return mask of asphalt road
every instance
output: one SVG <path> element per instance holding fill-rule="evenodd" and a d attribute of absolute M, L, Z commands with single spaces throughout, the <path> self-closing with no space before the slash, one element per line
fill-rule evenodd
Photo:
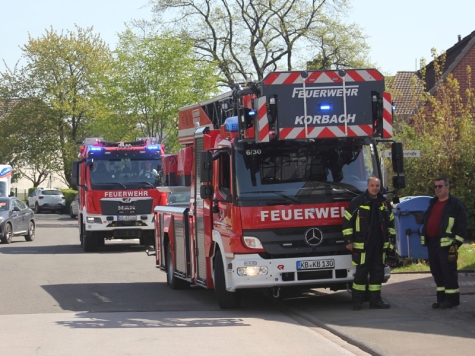
<path fill-rule="evenodd" d="M 96 253 L 84 253 L 79 244 L 77 222 L 66 215 L 38 214 L 35 242 L 26 242 L 23 237 L 15 237 L 10 245 L 0 244 L 0 355 L 160 355 L 164 354 L 183 355 L 292 355 L 296 354 L 315 355 L 362 355 L 366 353 L 325 329 L 270 300 L 263 293 L 246 291 L 241 309 L 233 311 L 219 310 L 213 291 L 196 288 L 172 292 L 167 286 L 165 273 L 154 268 L 154 258 L 146 255 L 143 247 L 136 240 L 108 242 Z"/>
<path fill-rule="evenodd" d="M 352 311 L 351 296 L 345 291 L 333 292 L 317 289 L 283 292 L 278 301 L 259 291 L 245 291 L 242 308 L 234 311 L 219 310 L 213 291 L 196 288 L 174 291 L 166 286 L 166 274 L 154 267 L 154 257 L 148 257 L 136 240 L 108 242 L 96 253 L 84 253 L 79 244 L 77 222 L 66 215 L 38 214 L 37 219 L 37 234 L 34 242 L 26 242 L 23 237 L 15 237 L 10 245 L 0 244 L 0 355 L 188 355 L 325 355 L 445 355 L 449 354 L 472 355 L 475 348 L 475 273 L 460 273 L 461 306 L 448 310 L 432 310 L 431 305 L 435 298 L 435 287 L 430 274 L 392 275 L 388 283 L 383 286 L 383 298 L 392 304 L 390 310 L 369 310 L 366 304 L 362 311 Z"/>

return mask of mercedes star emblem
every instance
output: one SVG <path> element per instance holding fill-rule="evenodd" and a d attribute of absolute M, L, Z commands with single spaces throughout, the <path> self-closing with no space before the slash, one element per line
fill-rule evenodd
<path fill-rule="evenodd" d="M 305 234 L 304 238 L 306 243 L 311 247 L 315 247 L 321 244 L 323 240 L 323 234 L 321 230 L 317 228 L 309 228 L 305 233 Z"/>

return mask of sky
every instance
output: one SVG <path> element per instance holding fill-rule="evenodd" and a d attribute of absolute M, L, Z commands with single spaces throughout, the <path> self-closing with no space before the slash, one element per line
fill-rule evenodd
<path fill-rule="evenodd" d="M 410 71 L 419 69 L 419 61 L 423 57 L 430 63 L 431 57 L 431 48 L 436 48 L 438 52 L 448 49 L 456 43 L 459 35 L 463 38 L 475 30 L 473 15 L 475 11 L 475 0 L 379 0 L 350 0 L 353 8 L 349 13 L 348 22 L 357 23 L 363 30 L 367 37 L 367 43 L 371 46 L 370 59 L 385 75 L 393 75 L 398 71 Z M 57 32 L 64 30 L 75 30 L 75 24 L 83 28 L 94 26 L 94 32 L 100 34 L 104 41 L 114 48 L 117 42 L 117 34 L 125 30 L 125 23 L 135 19 L 152 19 L 147 0 L 84 0 L 80 1 L 56 0 L 0 0 L 0 72 L 5 70 L 4 60 L 11 69 L 22 55 L 19 47 L 28 43 L 28 33 L 34 38 L 42 37 L 51 26 Z"/>

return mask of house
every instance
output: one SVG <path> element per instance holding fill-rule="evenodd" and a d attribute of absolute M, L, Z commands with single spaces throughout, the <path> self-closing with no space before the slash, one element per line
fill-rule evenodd
<path fill-rule="evenodd" d="M 395 107 L 394 117 L 397 122 L 406 121 L 417 112 L 418 108 L 425 103 L 416 100 L 417 95 L 422 93 L 424 89 L 431 95 L 437 96 L 437 77 L 434 65 L 434 60 L 425 66 L 425 75 L 422 79 L 421 70 L 412 72 L 405 71 L 397 73 L 391 85 L 390 89 L 393 95 L 393 100 Z M 467 74 L 467 66 L 471 67 L 473 74 L 473 78 L 475 81 L 475 30 L 472 33 L 462 39 L 459 34 L 458 41 L 452 47 L 446 50 L 446 57 L 441 79 L 444 80 L 450 74 L 458 80 L 460 87 L 459 92 L 462 96 L 470 86 Z M 475 83 L 471 83 L 472 90 Z"/>

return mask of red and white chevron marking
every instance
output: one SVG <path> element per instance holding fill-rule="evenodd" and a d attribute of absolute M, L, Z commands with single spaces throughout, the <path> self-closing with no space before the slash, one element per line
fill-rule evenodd
<path fill-rule="evenodd" d="M 299 72 L 275 72 L 277 73 L 272 73 L 265 78 L 264 85 L 274 85 L 297 84 L 303 84 L 303 79 Z M 378 81 L 384 80 L 384 77 L 375 69 L 364 69 L 360 70 L 346 70 L 345 82 L 355 82 Z M 344 80 L 338 75 L 338 71 L 317 71 L 315 72 L 308 72 L 309 74 L 305 81 L 307 84 L 320 83 L 338 83 Z"/>
<path fill-rule="evenodd" d="M 258 142 L 269 142 L 269 125 L 267 111 L 267 106 L 266 97 L 265 96 L 257 98 L 257 105 L 258 127 L 257 131 L 258 135 Z"/>
<path fill-rule="evenodd" d="M 383 92 L 383 130 L 382 137 L 384 138 L 388 138 L 392 137 L 392 101 L 391 94 L 387 92 Z"/>
<path fill-rule="evenodd" d="M 290 139 L 320 138 L 330 138 L 351 137 L 372 136 L 372 125 L 348 125 L 348 132 L 349 133 L 345 134 L 345 125 L 341 126 L 312 127 L 308 127 L 308 135 L 306 136 L 304 127 L 294 128 L 281 128 L 279 136 L 281 140 Z"/>

